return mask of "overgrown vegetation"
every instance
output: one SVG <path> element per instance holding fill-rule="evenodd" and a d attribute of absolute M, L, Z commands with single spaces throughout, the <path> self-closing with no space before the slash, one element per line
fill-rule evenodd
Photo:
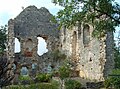
<path fill-rule="evenodd" d="M 65 89 L 81 89 L 81 83 L 78 81 L 70 79 L 69 79 L 65 81 Z"/>
<path fill-rule="evenodd" d="M 115 27 L 120 25 L 120 5 L 116 2 L 114 1 L 116 0 L 52 0 L 53 3 L 58 4 L 63 7 L 64 7 L 64 9 L 59 11 L 57 14 L 58 15 L 54 17 L 57 21 L 54 22 L 58 22 L 60 25 L 60 29 L 63 25 L 64 26 L 68 28 L 76 25 L 76 23 L 81 24 L 81 23 L 86 24 L 86 23 L 93 26 L 94 30 L 93 32 L 93 36 L 95 36 L 99 37 L 106 33 L 106 32 L 111 31 L 115 31 Z"/>
<path fill-rule="evenodd" d="M 3 26 L 1 26 L 0 29 L 0 54 L 4 53 L 5 48 L 6 50 L 7 38 L 7 34 L 6 33 L 7 29 L 7 25 Z"/>
<path fill-rule="evenodd" d="M 120 52 L 119 47 L 114 47 L 114 57 L 115 65 L 115 69 L 120 69 Z"/>
<path fill-rule="evenodd" d="M 51 83 L 40 83 L 27 85 L 23 86 L 25 85 L 12 85 L 7 88 L 8 89 L 59 89 L 59 83 L 56 81 L 51 81 Z"/>
<path fill-rule="evenodd" d="M 116 69 L 114 70 L 113 70 L 110 76 L 105 80 L 104 84 L 106 88 L 109 88 L 120 89 L 120 69 Z"/>
<path fill-rule="evenodd" d="M 24 85 L 33 83 L 33 81 L 29 75 L 20 75 L 19 78 L 20 81 L 19 82 Z"/>
<path fill-rule="evenodd" d="M 115 67 L 113 71 L 112 72 L 105 81 L 104 84 L 106 88 L 111 88 L 120 89 L 120 53 L 119 46 L 116 47 L 115 45 L 114 50 L 114 55 Z"/>
<path fill-rule="evenodd" d="M 36 79 L 37 81 L 42 82 L 50 82 L 52 78 L 52 74 L 42 73 L 41 74 L 37 74 Z"/>
<path fill-rule="evenodd" d="M 51 55 L 52 57 L 53 55 L 53 60 L 56 61 L 62 61 L 66 59 L 66 55 L 62 53 L 58 50 L 56 50 L 52 52 Z"/>

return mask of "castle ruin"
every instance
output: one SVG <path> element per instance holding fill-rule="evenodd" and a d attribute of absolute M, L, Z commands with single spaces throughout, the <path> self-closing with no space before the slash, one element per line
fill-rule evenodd
<path fill-rule="evenodd" d="M 58 25 L 54 23 L 51 22 L 51 19 L 52 15 L 47 9 L 43 7 L 39 9 L 36 9 L 38 8 L 34 6 L 30 6 L 26 8 L 15 18 L 8 21 L 8 58 L 16 67 L 16 78 L 20 73 L 22 67 L 26 67 L 28 70 L 30 75 L 41 72 L 41 73 L 46 72 L 47 72 L 48 65 L 50 65 L 54 64 L 54 68 L 57 68 L 60 64 L 61 63 L 54 61 L 51 55 L 51 52 L 58 50 L 68 56 L 74 64 L 75 66 L 75 71 L 77 71 L 79 77 L 82 77 L 87 79 L 101 81 L 109 74 L 111 70 L 114 66 L 113 43 L 114 43 L 113 38 L 113 34 L 112 32 L 108 32 L 105 36 L 99 39 L 92 37 L 93 27 L 88 24 L 75 24 L 77 25 L 71 28 L 72 29 L 62 28 L 61 30 L 57 30 Z M 41 37 L 46 41 L 47 45 L 48 52 L 40 56 L 37 53 L 38 40 L 37 37 Z M 15 40 L 16 37 L 20 42 L 21 51 L 18 53 L 14 53 Z M 33 68 L 33 65 L 36 66 L 36 68 Z"/>

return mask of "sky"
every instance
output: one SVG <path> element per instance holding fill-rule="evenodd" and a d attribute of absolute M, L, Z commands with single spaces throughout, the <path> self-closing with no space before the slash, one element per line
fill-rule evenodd
<path fill-rule="evenodd" d="M 34 5 L 39 8 L 42 7 L 46 7 L 51 13 L 55 15 L 61 8 L 60 6 L 56 5 L 51 2 L 53 0 L 0 0 L 0 25 L 4 25 L 7 24 L 7 23 L 10 18 L 14 18 L 22 11 L 22 7 L 26 8 L 27 6 Z"/>
<path fill-rule="evenodd" d="M 37 8 L 46 7 L 50 12 L 51 13 L 54 15 L 61 9 L 63 8 L 59 6 L 54 4 L 51 2 L 53 0 L 0 0 L 0 26 L 3 25 L 7 24 L 9 19 L 14 18 L 18 15 L 19 15 L 19 13 L 23 10 L 22 7 L 26 8 L 27 7 L 31 5 L 35 5 Z M 47 52 L 48 50 L 46 49 L 46 45 L 47 45 L 45 41 L 46 40 L 41 39 L 43 38 L 38 38 L 38 50 L 37 52 L 39 55 L 43 55 L 42 54 Z M 15 38 L 15 48 L 14 46 L 15 50 L 15 53 L 20 52 L 20 44 L 18 40 L 18 39 Z"/>
<path fill-rule="evenodd" d="M 61 9 L 63 8 L 58 5 L 56 5 L 51 2 L 53 0 L 0 0 L 0 26 L 3 25 L 7 24 L 9 19 L 14 18 L 23 10 L 22 7 L 26 8 L 27 6 L 34 5 L 38 8 L 42 7 L 46 7 L 50 12 L 51 13 L 54 15 L 56 15 L 57 12 Z M 40 48 L 42 46 L 44 46 L 43 48 L 46 46 L 45 41 L 43 39 L 39 38 L 38 41 L 39 39 L 39 44 Z M 16 44 L 15 48 L 15 52 L 19 52 L 19 49 L 21 48 L 17 47 L 20 45 L 18 41 L 17 40 L 16 38 L 15 40 L 16 43 L 15 46 Z M 116 32 L 115 37 L 115 41 L 118 36 L 118 34 L 120 27 L 115 28 L 117 29 Z M 120 3 L 120 0 L 116 0 L 116 2 Z M 45 48 L 44 52 L 47 51 Z M 38 48 L 41 50 L 43 49 Z M 38 53 L 41 54 L 43 53 Z"/>

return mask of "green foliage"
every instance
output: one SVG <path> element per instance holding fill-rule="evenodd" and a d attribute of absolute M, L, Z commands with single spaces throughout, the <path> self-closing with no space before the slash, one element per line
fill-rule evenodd
<path fill-rule="evenodd" d="M 52 80 L 52 75 L 50 74 L 43 73 L 41 74 L 37 74 L 36 79 L 41 82 L 50 82 L 51 78 Z"/>
<path fill-rule="evenodd" d="M 56 80 L 55 82 L 49 83 L 40 83 L 35 85 L 35 88 L 40 89 L 59 89 L 59 87 L 57 86 L 59 86 Z M 28 88 L 31 89 L 35 89 L 33 88 Z"/>
<path fill-rule="evenodd" d="M 58 61 L 58 60 L 62 60 L 66 59 L 66 55 L 62 53 L 58 50 L 56 50 L 52 52 L 51 55 L 53 56 L 53 60 Z"/>
<path fill-rule="evenodd" d="M 12 85 L 8 88 L 11 89 L 59 89 L 59 85 L 57 81 L 51 81 L 51 83 L 40 83 L 27 85 L 26 86 L 20 85 Z"/>
<path fill-rule="evenodd" d="M 103 37 L 103 33 L 104 34 L 108 31 L 115 31 L 115 27 L 120 25 L 120 5 L 113 0 L 53 0 L 53 3 L 58 4 L 64 7 L 64 9 L 59 11 L 57 14 L 58 15 L 54 18 L 58 21 L 55 22 L 58 22 L 60 26 L 60 27 L 64 26 L 68 28 L 72 26 L 76 25 L 76 22 L 81 23 L 87 23 L 93 26 L 94 27 L 94 31 L 93 36 L 101 37 L 101 34 Z"/>
<path fill-rule="evenodd" d="M 116 69 L 112 71 L 111 76 L 110 76 L 105 80 L 104 84 L 106 88 L 113 87 L 116 89 L 120 89 L 120 69 Z"/>
<path fill-rule="evenodd" d="M 25 89 L 28 88 L 22 85 L 11 85 L 10 84 L 9 89 Z M 5 89 L 6 89 L 6 88 L 5 87 Z"/>
<path fill-rule="evenodd" d="M 65 61 L 61 67 L 60 65 L 59 72 L 60 77 L 63 81 L 66 77 L 67 79 L 70 75 L 70 66 L 68 61 Z"/>
<path fill-rule="evenodd" d="M 34 81 L 31 79 L 29 75 L 20 75 L 19 78 L 21 84 L 25 85 L 32 84 Z"/>
<path fill-rule="evenodd" d="M 115 47 L 114 50 L 114 55 L 115 67 L 116 68 L 120 69 L 120 52 L 118 47 Z"/>
<path fill-rule="evenodd" d="M 20 75 L 19 78 L 19 80 L 23 81 L 27 80 L 31 80 L 30 76 L 26 75 L 22 76 L 24 75 Z"/>
<path fill-rule="evenodd" d="M 69 79 L 70 80 L 66 80 L 65 83 L 65 89 L 81 89 L 81 83 L 80 82 L 75 80 Z"/>
<path fill-rule="evenodd" d="M 7 41 L 7 34 L 6 33 L 7 29 L 7 25 L 3 26 L 1 26 L 0 29 L 0 54 L 4 52 L 4 49 L 6 49 L 6 46 L 5 45 Z"/>

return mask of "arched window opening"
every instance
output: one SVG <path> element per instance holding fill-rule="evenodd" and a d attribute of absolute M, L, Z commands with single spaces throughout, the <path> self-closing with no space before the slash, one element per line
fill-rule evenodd
<path fill-rule="evenodd" d="M 26 57 L 32 57 L 33 52 L 33 48 L 34 48 L 32 39 L 28 39 L 25 43 L 25 49 L 24 53 Z"/>
<path fill-rule="evenodd" d="M 76 31 L 74 31 L 72 41 L 72 55 L 73 59 L 76 59 L 76 52 L 77 40 L 77 36 Z"/>
<path fill-rule="evenodd" d="M 27 67 L 22 67 L 21 70 L 21 75 L 28 75 L 28 71 Z"/>
<path fill-rule="evenodd" d="M 43 55 L 44 53 L 48 52 L 47 45 L 46 41 L 44 41 L 46 40 L 41 37 L 37 37 L 38 41 L 38 47 L 37 52 L 39 56 Z"/>
<path fill-rule="evenodd" d="M 83 43 L 85 47 L 88 46 L 88 45 L 90 41 L 90 29 L 89 25 L 84 25 L 83 32 Z"/>
<path fill-rule="evenodd" d="M 18 38 L 15 38 L 15 42 L 14 51 L 15 53 L 19 53 L 21 51 L 20 46 L 20 42 Z"/>
<path fill-rule="evenodd" d="M 33 63 L 32 65 L 32 69 L 35 70 L 37 67 L 37 63 Z"/>

